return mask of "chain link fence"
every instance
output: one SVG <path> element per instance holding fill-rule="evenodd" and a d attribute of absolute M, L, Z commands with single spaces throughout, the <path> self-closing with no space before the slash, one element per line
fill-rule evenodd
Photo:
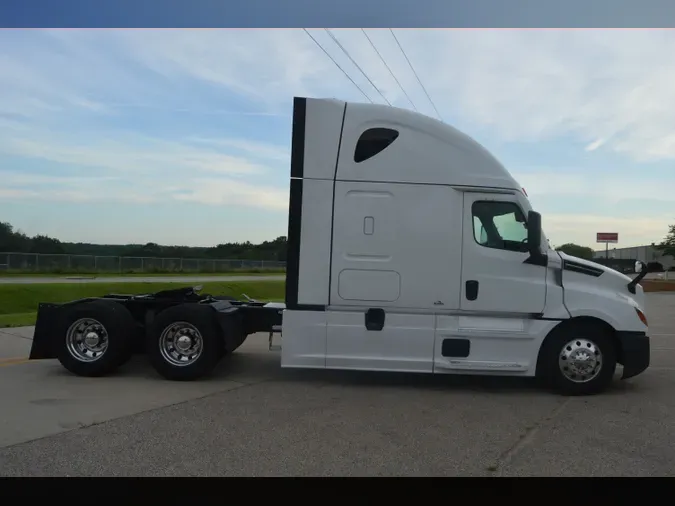
<path fill-rule="evenodd" d="M 79 255 L 18 253 L 0 253 L 0 272 L 86 273 L 167 273 L 176 272 L 199 273 L 224 273 L 243 270 L 252 271 L 284 270 L 286 266 L 285 262 L 266 260 L 199 259 L 174 258 L 134 257 Z"/>

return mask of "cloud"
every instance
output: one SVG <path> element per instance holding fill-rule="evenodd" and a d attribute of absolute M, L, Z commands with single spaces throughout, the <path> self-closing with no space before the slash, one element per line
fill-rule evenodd
<path fill-rule="evenodd" d="M 585 197 L 610 204 L 614 204 L 625 200 L 646 199 L 656 201 L 671 202 L 675 209 L 675 195 L 672 184 L 661 179 L 657 176 L 645 176 L 641 174 L 634 174 L 616 173 L 609 175 L 605 173 L 596 173 L 591 170 L 583 171 L 579 169 L 567 169 L 563 167 L 555 170 L 549 168 L 540 170 L 536 172 L 513 170 L 514 176 L 525 188 L 529 195 L 542 199 L 554 196 L 565 197 Z"/>
<path fill-rule="evenodd" d="M 675 35 L 670 31 L 552 31 L 481 30 L 477 31 L 428 31 L 421 35 L 405 32 L 401 34 L 432 93 L 446 110 L 454 109 L 469 122 L 492 129 L 505 139 L 534 141 L 569 135 L 587 144 L 603 138 L 605 149 L 625 154 L 638 161 L 675 159 L 675 119 L 669 112 L 675 105 L 675 89 L 670 84 L 675 78 L 675 62 L 670 56 L 675 49 Z"/>
<path fill-rule="evenodd" d="M 166 175 L 175 172 L 185 174 L 193 171 L 236 175 L 249 174 L 263 174 L 270 169 L 245 158 L 233 156 L 222 152 L 213 147 L 202 148 L 185 142 L 172 142 L 150 138 L 118 139 L 105 138 L 99 139 L 93 144 L 81 142 L 67 137 L 62 137 L 57 141 L 42 136 L 38 139 L 33 131 L 33 138 L 23 138 L 16 136 L 0 139 L 0 153 L 31 158 L 37 158 L 52 162 L 77 166 L 96 167 L 130 173 L 141 173 L 155 172 Z M 268 147 L 269 152 L 274 152 L 274 147 Z"/>
<path fill-rule="evenodd" d="M 675 35 L 670 31 L 632 31 L 400 30 L 396 35 L 443 116 L 454 116 L 477 128 L 491 130 L 506 139 L 532 141 L 570 135 L 592 146 L 623 153 L 638 161 L 675 159 L 675 118 L 670 112 L 675 106 L 675 61 L 670 57 L 675 51 Z M 358 91 L 301 30 L 278 30 L 217 31 L 133 32 L 120 35 L 137 49 L 134 56 L 143 64 L 170 79 L 189 77 L 238 94 L 271 108 L 288 105 L 292 95 L 303 94 L 364 100 Z M 407 99 L 360 30 L 333 30 L 334 34 L 390 103 L 410 108 Z M 420 110 L 434 116 L 433 109 L 388 30 L 369 30 L 369 36 Z M 383 101 L 367 80 L 322 30 L 310 31 L 374 101 Z"/>
<path fill-rule="evenodd" d="M 605 140 L 601 139 L 599 139 L 587 145 L 585 149 L 586 152 L 594 151 L 600 147 L 605 143 Z"/>
<path fill-rule="evenodd" d="M 164 203 L 173 201 L 192 202 L 216 206 L 243 206 L 275 211 L 288 211 L 288 190 L 258 183 L 252 184 L 225 177 L 170 178 L 162 184 L 157 184 L 158 178 L 154 175 L 137 177 L 131 185 L 127 179 L 120 177 L 72 177 L 26 174 L 9 171 L 0 171 L 0 178 L 3 182 L 0 188 L 0 196 L 9 200 L 30 198 L 53 202 L 97 203 L 110 202 L 143 204 Z"/>
<path fill-rule="evenodd" d="M 675 50 L 675 35 L 671 31 L 401 30 L 396 34 L 425 86 L 444 116 L 453 117 L 478 129 L 488 129 L 508 140 L 533 141 L 567 135 L 575 136 L 591 150 L 602 148 L 625 154 L 639 161 L 675 159 L 675 118 L 670 112 L 675 106 L 675 63 L 670 56 Z M 0 111 L 56 111 L 64 107 L 92 112 L 106 112 L 109 103 L 171 106 L 177 109 L 204 108 L 214 96 L 229 94 L 248 100 L 254 110 L 247 113 L 289 113 L 292 95 L 328 96 L 364 100 L 360 93 L 301 30 L 139 30 L 79 31 L 43 31 L 32 45 L 18 51 L 24 58 L 1 57 Z M 408 101 L 361 30 L 333 30 L 336 37 L 391 103 L 410 108 Z M 418 108 L 433 115 L 433 109 L 388 30 L 368 30 L 368 34 Z M 310 30 L 313 35 L 374 101 L 384 101 L 323 30 Z M 207 100 L 188 87 L 188 83 L 198 84 L 216 93 Z M 37 51 L 46 51 L 37 65 L 25 65 L 25 60 L 38 60 Z"/>
<path fill-rule="evenodd" d="M 207 178 L 199 178 L 191 181 L 185 188 L 181 188 L 175 198 L 182 201 L 203 203 L 212 205 L 253 206 L 276 211 L 287 212 L 289 195 L 287 190 L 274 187 L 248 184 L 239 181 Z"/>
<path fill-rule="evenodd" d="M 275 146 L 266 143 L 256 142 L 244 139 L 228 138 L 215 139 L 198 137 L 193 137 L 188 140 L 195 143 L 220 148 L 232 149 L 255 157 L 273 160 L 286 162 L 290 163 L 290 149 L 285 147 Z"/>
<path fill-rule="evenodd" d="M 0 197 L 9 200 L 32 200 L 44 202 L 99 203 L 132 203 L 139 204 L 192 202 L 216 206 L 238 206 L 285 212 L 288 206 L 288 188 L 271 186 L 269 179 L 273 175 L 287 172 L 289 156 L 287 150 L 276 145 L 233 139 L 185 138 L 173 141 L 139 136 L 131 137 L 123 132 L 110 131 L 92 138 L 81 132 L 50 137 L 47 133 L 35 128 L 27 131 L 17 131 L 7 137 L 0 137 L 0 155 L 10 155 L 32 162 L 43 162 L 38 173 L 24 172 L 9 168 L 0 169 Z"/>

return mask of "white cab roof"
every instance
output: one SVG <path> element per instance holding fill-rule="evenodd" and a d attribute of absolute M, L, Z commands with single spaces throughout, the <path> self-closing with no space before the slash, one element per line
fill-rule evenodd
<path fill-rule="evenodd" d="M 516 189 L 520 191 L 521 187 L 499 161 L 479 143 L 464 133 L 440 121 L 422 114 L 404 109 L 385 105 L 345 102 L 332 99 L 306 99 L 303 177 L 310 179 L 328 179 L 382 182 L 402 182 Z M 354 154 L 357 143 L 364 132 L 373 128 L 393 129 L 399 134 L 390 145 L 372 157 L 360 162 L 355 161 Z M 336 157 L 339 148 L 340 156 L 336 174 Z"/>

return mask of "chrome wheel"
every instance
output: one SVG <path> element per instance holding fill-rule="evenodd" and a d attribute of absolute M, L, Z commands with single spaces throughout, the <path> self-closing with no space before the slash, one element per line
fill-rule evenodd
<path fill-rule="evenodd" d="M 576 383 L 585 383 L 594 379 L 599 373 L 602 367 L 602 353 L 595 343 L 587 339 L 576 339 L 570 341 L 563 347 L 559 356 L 559 366 L 562 373 L 566 379 Z"/>
<path fill-rule="evenodd" d="M 66 343 L 68 351 L 72 357 L 81 362 L 92 362 L 100 359 L 104 354 L 108 347 L 108 333 L 105 327 L 97 320 L 90 318 L 81 318 L 74 322 L 67 331 L 66 336 Z"/>
<path fill-rule="evenodd" d="M 201 356 L 203 349 L 203 341 L 202 336 L 198 329 L 193 325 L 187 322 L 175 322 L 164 329 L 160 337 L 159 342 L 160 351 L 163 358 L 172 365 L 177 366 L 186 366 L 192 364 Z"/>

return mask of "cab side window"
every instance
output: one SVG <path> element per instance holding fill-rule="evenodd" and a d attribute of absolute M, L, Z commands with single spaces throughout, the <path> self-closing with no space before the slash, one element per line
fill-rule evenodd
<path fill-rule="evenodd" d="M 474 229 L 474 238 L 478 244 L 490 248 L 521 252 L 527 252 L 527 232 L 525 216 L 518 205 L 512 202 L 488 201 L 477 201 L 472 204 L 472 210 Z"/>

